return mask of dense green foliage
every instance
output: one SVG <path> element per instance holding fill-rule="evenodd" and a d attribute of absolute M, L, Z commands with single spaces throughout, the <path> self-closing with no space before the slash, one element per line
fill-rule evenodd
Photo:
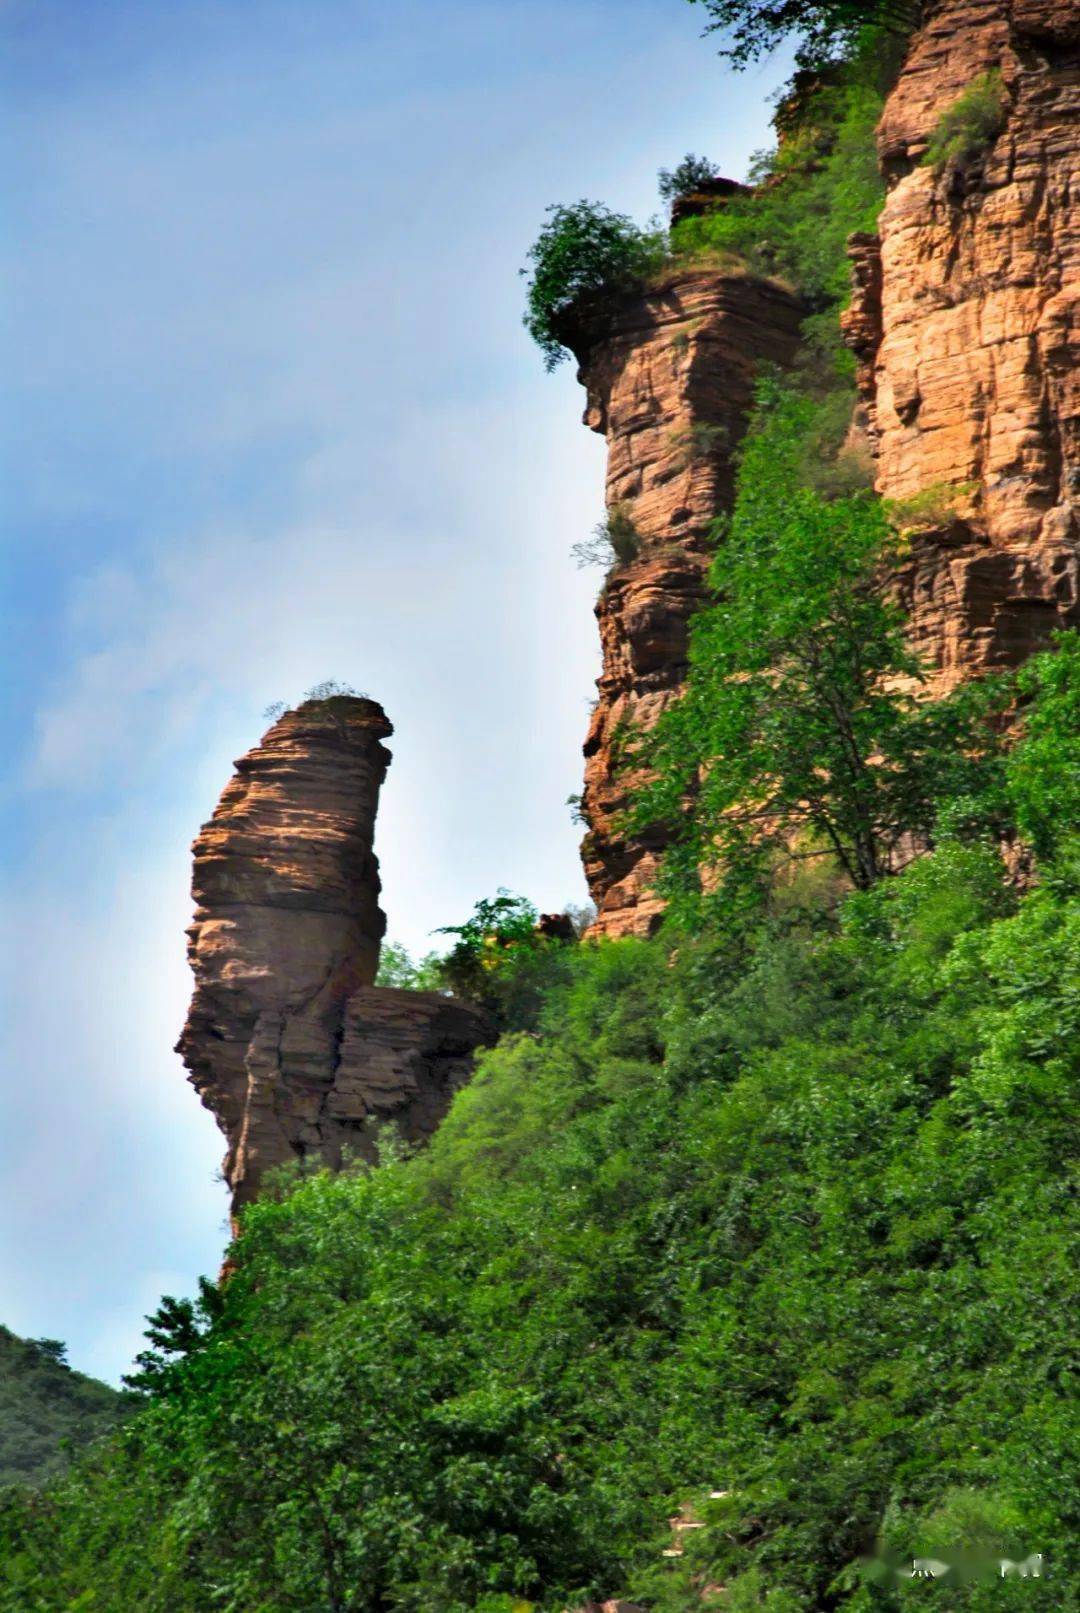
<path fill-rule="evenodd" d="M 160 1307 L 139 1365 L 142 1412 L 42 1495 L 14 1489 L 0 1497 L 0 1607 L 7 1613 L 513 1613 L 622 1589 L 656 1613 L 694 1613 L 704 1585 L 724 1584 L 730 1609 L 901 1609 L 908 1595 L 884 1561 L 977 1548 L 1019 1559 L 1043 1551 L 1058 1607 L 1080 1596 L 1071 1318 L 1076 1305 L 1075 1089 L 1080 1063 L 1080 885 L 1074 872 L 1080 639 L 1066 635 L 1021 673 L 1022 733 L 994 785 L 995 803 L 1029 825 L 1044 854 L 1039 886 L 1018 896 L 994 847 L 949 840 L 900 874 L 845 897 L 829 877 L 787 882 L 750 909 L 716 899 L 688 928 L 656 941 L 577 946 L 537 937 L 529 905 L 503 891 L 454 929 L 456 951 L 508 1027 L 426 1152 L 409 1159 L 389 1144 L 380 1167 L 336 1177 L 295 1173 L 246 1212 L 229 1284 Z M 951 1593 L 950 1606 L 980 1612 L 1021 1607 L 1030 1587 L 977 1583 Z M 700 1523 L 672 1558 L 667 1518 L 678 1508 Z"/>
<path fill-rule="evenodd" d="M 838 909 L 779 903 L 753 923 L 684 935 L 674 967 L 664 945 L 628 942 L 566 949 L 572 962 L 547 992 L 536 1034 L 511 1033 L 486 1056 L 428 1153 L 350 1176 L 299 1178 L 249 1210 L 221 1303 L 126 1432 L 43 1498 L 5 1502 L 0 1606 L 23 1613 L 100 1609 L 113 1613 L 357 1613 L 392 1608 L 427 1613 L 508 1613 L 518 1599 L 556 1612 L 586 1590 L 628 1593 L 659 1613 L 692 1613 L 703 1582 L 728 1584 L 730 1608 L 835 1606 L 850 1610 L 907 1605 L 906 1594 L 862 1587 L 863 1556 L 985 1542 L 1015 1556 L 1044 1550 L 1058 1608 L 1080 1591 L 1069 1401 L 1073 1286 L 1068 1195 L 1080 1042 L 1080 901 L 1065 871 L 1017 902 L 993 852 L 950 845 Z M 955 1593 L 950 1608 L 1018 1609 L 1031 1588 L 996 1585 Z M 681 1558 L 665 1559 L 668 1514 L 688 1502 L 702 1521 Z"/>
<path fill-rule="evenodd" d="M 1070 633 L 1057 636 L 1055 654 L 1037 656 L 1020 669 L 1016 681 L 1020 698 L 1029 703 L 1022 725 L 1023 740 L 1010 754 L 1007 764 L 1008 786 L 1020 832 L 1043 858 L 1062 856 L 1074 847 L 1080 831 L 1080 634 Z"/>
<path fill-rule="evenodd" d="M 667 886 L 673 894 L 696 891 L 709 864 L 725 869 L 727 891 L 776 874 L 794 859 L 834 858 L 853 885 L 867 889 L 930 841 L 942 812 L 963 807 L 972 829 L 991 827 L 1000 788 L 999 743 L 991 719 L 1005 696 L 989 681 L 937 702 L 919 700 L 920 664 L 905 644 L 903 616 L 885 584 L 902 548 L 879 501 L 869 491 L 829 498 L 803 483 L 807 435 L 816 432 L 818 408 L 810 399 L 769 379 L 761 384 L 754 423 L 741 452 L 733 517 L 723 527 L 711 578 L 717 600 L 694 618 L 686 695 L 627 756 L 630 765 L 645 760 L 657 776 L 638 801 L 638 826 L 661 820 L 678 827 L 676 847 L 667 862 Z"/>
<path fill-rule="evenodd" d="M 897 49 L 871 30 L 843 67 L 797 92 L 779 112 L 784 137 L 775 149 L 758 155 L 751 176 L 759 187 L 747 195 L 733 197 L 708 214 L 683 221 L 672 231 L 672 249 L 677 256 L 715 254 L 735 256 L 758 272 L 781 276 L 806 296 L 812 306 L 822 311 L 846 300 L 851 282 L 845 244 L 852 231 L 874 229 L 885 191 L 878 168 L 873 133 L 898 62 Z"/>
<path fill-rule="evenodd" d="M 416 990 L 439 989 L 439 982 L 435 971 L 439 956 L 433 950 L 418 960 L 414 959 L 404 944 L 393 940 L 384 940 L 381 947 L 378 970 L 375 980 L 377 986 Z"/>
<path fill-rule="evenodd" d="M 445 953 L 431 952 L 415 963 L 406 949 L 397 943 L 384 944 L 376 984 L 410 989 L 436 991 L 466 999 L 485 1010 L 496 1027 L 532 1027 L 540 1011 L 546 987 L 563 977 L 568 965 L 567 944 L 577 933 L 579 917 L 572 908 L 563 915 L 565 935 L 550 935 L 539 927 L 539 913 L 528 900 L 500 888 L 495 897 L 478 901 L 472 914 L 461 924 L 443 927 L 438 933 L 457 937 Z"/>
<path fill-rule="evenodd" d="M 0 1326 L 0 1484 L 38 1484 L 65 1470 L 76 1451 L 114 1429 L 124 1413 L 125 1397 L 103 1383 L 72 1370 L 66 1363 L 64 1347 L 54 1340 L 24 1340 Z"/>
<path fill-rule="evenodd" d="M 691 194 L 714 179 L 718 173 L 717 165 L 707 159 L 688 153 L 673 170 L 661 169 L 658 173 L 658 188 L 661 198 L 668 202 Z"/>
<path fill-rule="evenodd" d="M 987 149 L 1004 127 L 1007 99 L 1000 71 L 989 71 L 977 77 L 956 101 L 943 112 L 935 128 L 923 161 L 940 173 L 950 162 L 967 163 Z"/>
<path fill-rule="evenodd" d="M 738 67 L 746 66 L 794 34 L 800 39 L 796 58 L 803 68 L 818 68 L 848 51 L 868 23 L 902 35 L 917 24 L 924 8 L 919 0 L 693 0 L 704 5 L 712 18 L 707 31 L 722 31 L 728 38 L 722 53 Z"/>
<path fill-rule="evenodd" d="M 660 232 L 639 229 L 630 219 L 599 204 L 584 200 L 572 205 L 550 207 L 541 232 L 528 253 L 531 265 L 527 287 L 525 325 L 542 350 L 547 368 L 551 371 L 572 351 L 578 348 L 607 316 L 613 299 L 640 284 L 664 259 L 664 238 Z"/>

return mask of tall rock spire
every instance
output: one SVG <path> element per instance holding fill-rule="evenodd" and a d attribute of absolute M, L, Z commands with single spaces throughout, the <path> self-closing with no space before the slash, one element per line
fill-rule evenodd
<path fill-rule="evenodd" d="M 187 935 L 196 988 L 178 1047 L 203 1103 L 212 1110 L 229 1142 L 224 1168 L 236 1208 L 254 1196 L 267 1169 L 299 1157 L 339 1167 L 346 1149 L 370 1158 L 379 1124 L 392 1119 L 407 1140 L 420 1140 L 434 1129 L 488 1030 L 479 1011 L 436 993 L 417 993 L 373 986 L 385 920 L 378 903 L 380 884 L 373 844 L 378 796 L 391 755 L 381 742 L 393 731 L 380 705 L 362 697 L 338 696 L 305 702 L 276 721 L 257 746 L 236 763 L 236 772 L 193 845 L 195 917 Z"/>

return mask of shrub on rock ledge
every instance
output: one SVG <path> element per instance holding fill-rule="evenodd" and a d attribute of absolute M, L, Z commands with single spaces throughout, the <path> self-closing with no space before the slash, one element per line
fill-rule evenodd
<path fill-rule="evenodd" d="M 582 200 L 572 205 L 550 207 L 539 237 L 529 251 L 530 274 L 524 323 L 544 354 L 545 366 L 551 372 L 568 354 L 588 342 L 597 331 L 610 297 L 637 287 L 664 259 L 666 243 L 662 230 L 641 230 L 627 216 L 612 212 L 602 204 Z"/>
<path fill-rule="evenodd" d="M 1004 127 L 1006 112 L 1006 96 L 1000 72 L 992 70 L 977 77 L 956 101 L 945 110 L 938 121 L 922 162 L 939 174 L 951 163 L 963 165 L 970 162 L 990 147 Z"/>

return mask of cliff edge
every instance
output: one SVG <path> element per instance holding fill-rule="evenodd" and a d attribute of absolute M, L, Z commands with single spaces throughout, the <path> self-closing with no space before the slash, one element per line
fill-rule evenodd
<path fill-rule="evenodd" d="M 1018 664 L 1046 644 L 1053 631 L 1080 623 L 1080 206 L 1080 6 L 1076 0 L 937 0 L 912 38 L 878 127 L 878 154 L 888 189 L 878 231 L 851 237 L 853 295 L 841 323 L 857 362 L 856 434 L 873 455 L 876 492 L 911 509 L 910 557 L 898 580 L 912 644 L 927 666 L 930 693 L 943 694 L 965 679 Z M 710 527 L 732 505 L 732 460 L 751 405 L 754 378 L 763 364 L 789 365 L 799 347 L 802 306 L 776 281 L 709 268 L 687 259 L 659 287 L 613 303 L 608 334 L 579 356 L 588 403 L 584 421 L 608 440 L 607 503 L 637 544 L 634 557 L 612 569 L 597 606 L 604 663 L 585 747 L 583 863 L 597 912 L 593 935 L 650 934 L 664 909 L 653 888 L 666 833 L 628 830 L 621 819 L 637 779 L 620 765 L 625 733 L 652 727 L 686 682 L 689 617 L 704 601 Z M 987 105 L 1000 96 L 999 123 L 947 161 L 932 161 L 943 117 L 980 89 Z"/>

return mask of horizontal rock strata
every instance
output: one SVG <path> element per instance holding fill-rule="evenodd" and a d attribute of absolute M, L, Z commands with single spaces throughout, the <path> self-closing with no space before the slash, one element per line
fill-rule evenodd
<path fill-rule="evenodd" d="M 913 643 L 925 657 L 938 693 L 986 670 L 1014 665 L 1045 644 L 1053 629 L 1080 622 L 1080 564 L 1075 506 L 1080 469 L 1080 0 L 932 0 L 879 125 L 879 150 L 889 189 L 879 233 L 852 239 L 854 295 L 843 325 L 858 362 L 859 433 L 876 456 L 878 491 L 910 508 L 911 554 L 900 583 Z M 794 299 L 774 284 L 701 270 L 616 306 L 609 333 L 579 356 L 588 398 L 586 422 L 608 439 L 607 501 L 640 535 L 637 557 L 614 569 L 597 603 L 604 666 L 586 746 L 584 862 L 598 916 L 592 934 L 649 934 L 663 911 L 653 887 L 665 840 L 662 831 L 629 835 L 618 823 L 634 779 L 619 770 L 621 734 L 649 728 L 680 690 L 687 672 L 687 620 L 702 601 L 710 524 L 732 501 L 731 453 L 743 428 L 755 370 L 763 360 L 784 363 L 793 355 L 800 312 Z M 1001 129 L 982 149 L 936 171 L 923 163 L 941 116 L 982 74 L 1001 75 Z M 702 196 L 689 211 L 720 203 Z"/>
<path fill-rule="evenodd" d="M 904 583 L 915 645 L 926 654 L 940 689 L 991 668 L 1015 664 L 1046 642 L 1050 630 L 1080 621 L 1080 571 L 1075 503 L 1080 477 L 1080 8 L 1075 0 L 941 0 L 914 41 L 879 128 L 879 150 L 890 188 L 877 236 L 852 238 L 855 295 L 844 325 L 859 362 L 859 381 L 877 459 L 879 491 L 891 499 L 912 500 L 934 489 L 953 494 L 953 510 L 925 523 Z M 936 173 L 922 162 L 941 114 L 989 70 L 1000 73 L 1003 92 L 1001 130 L 985 149 Z"/>
<path fill-rule="evenodd" d="M 662 832 L 628 835 L 617 823 L 633 779 L 619 768 L 619 737 L 630 726 L 649 729 L 686 680 L 689 618 L 702 602 L 711 552 L 710 530 L 718 514 L 730 507 L 733 493 L 732 453 L 744 430 L 757 372 L 763 362 L 788 363 L 796 346 L 802 309 L 782 286 L 746 275 L 700 270 L 679 275 L 616 309 L 607 335 L 582 356 L 579 377 L 587 389 L 586 424 L 607 438 L 606 503 L 637 532 L 638 555 L 610 573 L 596 606 L 604 659 L 597 700 L 585 745 L 586 766 L 582 808 L 588 827 L 582 856 L 597 915 L 592 935 L 649 934 L 658 922 L 663 906 L 652 887 L 665 838 Z"/>
<path fill-rule="evenodd" d="M 385 920 L 378 903 L 380 885 L 373 844 L 378 795 L 391 756 L 381 741 L 393 731 L 380 706 L 363 698 L 341 697 L 306 703 L 280 717 L 256 747 L 236 763 L 236 773 L 194 844 L 195 919 L 187 934 L 196 989 L 178 1047 L 202 1101 L 215 1115 L 229 1142 L 224 1168 L 236 1208 L 253 1198 L 267 1169 L 295 1159 L 315 1159 L 337 1169 L 347 1150 L 371 1158 L 379 1125 L 391 1120 L 411 1142 L 429 1136 L 470 1069 L 470 1054 L 488 1033 L 479 1011 L 434 993 L 415 993 L 373 986 Z"/>

